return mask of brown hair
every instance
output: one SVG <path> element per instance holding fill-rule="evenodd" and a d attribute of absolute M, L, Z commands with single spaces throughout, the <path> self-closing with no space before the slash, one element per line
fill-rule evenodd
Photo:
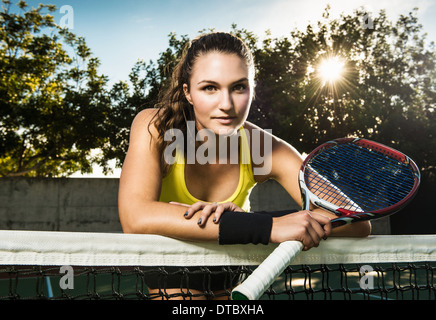
<path fill-rule="evenodd" d="M 190 42 L 185 48 L 181 58 L 174 70 L 169 87 L 161 95 L 157 106 L 159 109 L 151 123 L 153 122 L 159 134 L 157 139 L 158 149 L 161 155 L 162 168 L 165 175 L 170 166 L 165 163 L 163 156 L 165 149 L 172 141 L 164 141 L 165 132 L 170 129 L 178 129 L 182 131 L 186 140 L 188 134 L 187 129 L 187 122 L 195 120 L 195 115 L 192 107 L 187 100 L 184 93 L 183 86 L 185 84 L 189 85 L 194 64 L 197 58 L 210 52 L 215 52 L 231 54 L 235 54 L 245 61 L 252 72 L 254 77 L 254 61 L 251 51 L 241 39 L 229 33 L 219 32 L 213 32 L 198 37 Z"/>

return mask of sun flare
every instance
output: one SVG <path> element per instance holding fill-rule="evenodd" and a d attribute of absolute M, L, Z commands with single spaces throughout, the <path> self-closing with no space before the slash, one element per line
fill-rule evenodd
<path fill-rule="evenodd" d="M 330 57 L 322 60 L 319 65 L 318 70 L 319 76 L 325 84 L 331 84 L 341 79 L 343 75 L 344 69 L 344 62 L 339 56 L 333 56 L 335 57 Z"/>

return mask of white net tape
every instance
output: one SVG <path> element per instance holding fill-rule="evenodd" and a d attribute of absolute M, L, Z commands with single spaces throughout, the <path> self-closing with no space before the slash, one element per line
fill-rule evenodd
<path fill-rule="evenodd" d="M 261 245 L 220 245 L 210 242 L 197 242 L 183 241 L 155 235 L 142 235 L 111 233 L 53 232 L 35 231 L 0 231 L 0 265 L 50 265 L 123 266 L 213 266 L 236 265 L 259 265 L 278 246 L 271 244 L 267 246 Z M 436 235 L 410 235 L 396 236 L 372 236 L 365 238 L 336 238 L 332 237 L 321 243 L 319 247 L 300 253 L 292 263 L 293 265 L 308 264 L 368 263 L 401 262 L 436 261 Z"/>

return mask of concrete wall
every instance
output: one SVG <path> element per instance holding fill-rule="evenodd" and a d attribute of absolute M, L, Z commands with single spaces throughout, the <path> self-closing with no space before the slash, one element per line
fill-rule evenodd
<path fill-rule="evenodd" d="M 0 179 L 0 229 L 31 230 L 64 231 L 85 231 L 100 232 L 121 231 L 120 223 L 118 218 L 117 203 L 118 179 Z"/>
<path fill-rule="evenodd" d="M 119 179 L 102 178 L 38 179 L 14 178 L 8 179 L 4 178 L 0 180 L 0 229 L 13 230 L 75 231 L 86 232 L 122 232 L 118 216 L 117 198 Z M 252 210 L 280 210 L 297 207 L 293 200 L 279 184 L 273 181 L 269 181 L 255 187 L 251 196 Z M 373 224 L 373 234 L 390 234 L 389 219 L 384 219 Z"/>

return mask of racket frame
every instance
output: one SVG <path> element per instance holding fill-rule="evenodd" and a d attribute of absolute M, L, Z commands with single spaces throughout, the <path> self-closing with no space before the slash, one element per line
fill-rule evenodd
<path fill-rule="evenodd" d="M 299 174 L 299 183 L 303 204 L 303 210 L 309 210 L 311 203 L 320 208 L 325 209 L 337 215 L 337 218 L 332 219 L 332 223 L 333 227 L 346 224 L 389 216 L 405 207 L 415 196 L 420 183 L 420 172 L 415 162 L 406 155 L 394 149 L 379 143 L 365 139 L 357 138 L 339 138 L 325 143 L 319 146 L 310 153 L 303 162 Z M 311 192 L 306 185 L 305 178 L 305 170 L 308 164 L 314 157 L 325 149 L 338 144 L 355 144 L 371 151 L 378 152 L 410 166 L 414 176 L 414 185 L 406 197 L 393 205 L 379 210 L 369 211 L 355 211 L 342 208 L 320 198 Z"/>

